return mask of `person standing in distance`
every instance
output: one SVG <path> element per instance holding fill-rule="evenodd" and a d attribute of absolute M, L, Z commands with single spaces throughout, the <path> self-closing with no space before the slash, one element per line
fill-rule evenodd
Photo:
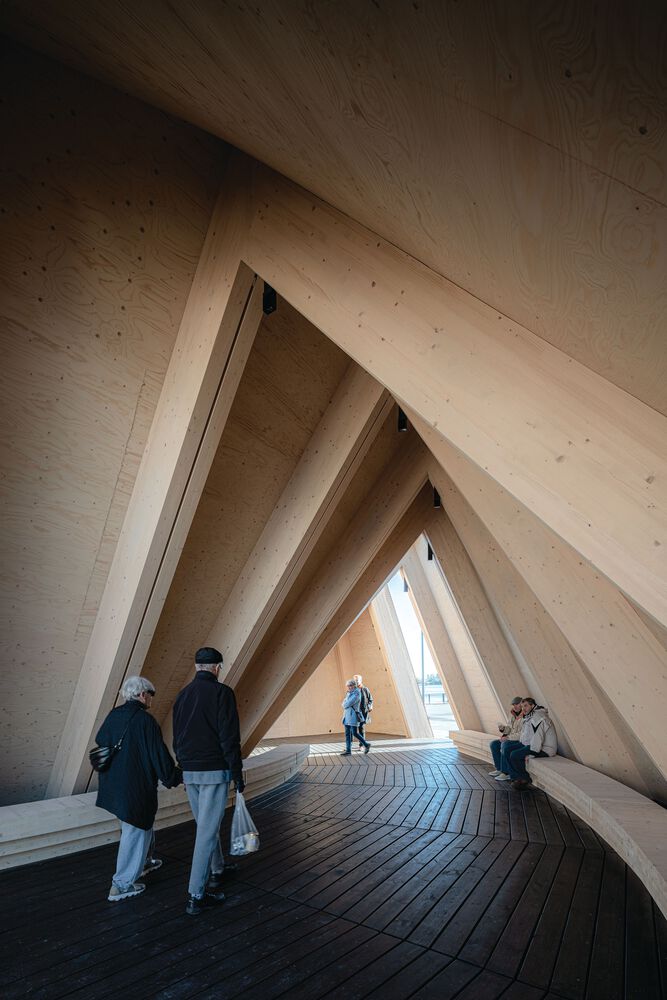
<path fill-rule="evenodd" d="M 243 792 L 245 785 L 242 776 L 239 718 L 234 693 L 230 687 L 217 681 L 223 659 L 222 654 L 214 647 L 201 647 L 195 655 L 195 677 L 178 695 L 173 708 L 173 744 L 197 827 L 190 877 L 186 913 L 193 916 L 201 913 L 204 907 L 218 904 L 224 900 L 224 894 L 213 891 L 220 887 L 225 866 L 219 833 L 227 802 L 230 781 L 234 780 L 237 792 Z"/>
<path fill-rule="evenodd" d="M 358 751 L 364 750 L 364 745 L 361 741 L 365 739 L 365 726 L 370 720 L 370 714 L 373 708 L 373 697 L 368 687 L 364 685 L 362 675 L 356 673 L 353 677 L 360 692 L 361 697 L 359 709 L 364 720 L 359 723 L 357 729 L 357 733 L 359 740 Z"/>

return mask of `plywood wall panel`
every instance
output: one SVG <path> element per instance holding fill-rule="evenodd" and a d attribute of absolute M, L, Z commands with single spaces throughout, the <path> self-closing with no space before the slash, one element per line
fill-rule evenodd
<path fill-rule="evenodd" d="M 357 619 L 309 678 L 267 733 L 265 739 L 324 735 L 332 733 L 342 737 L 343 732 L 341 703 L 345 695 L 345 682 L 356 673 L 362 674 L 364 683 L 373 692 L 374 706 L 370 726 L 366 728 L 367 738 L 372 740 L 375 733 L 405 737 L 409 735 L 393 676 L 384 656 L 367 608 Z"/>
<path fill-rule="evenodd" d="M 67 713 L 101 590 L 140 459 L 217 190 L 222 148 L 214 140 L 167 116 L 4 40 L 2 50 L 0 241 L 0 343 L 2 371 L 0 463 L 3 475 L 2 564 L 0 597 L 5 612 L 0 697 L 8 719 L 0 743 L 4 762 L 0 802 L 41 796 Z"/>
<path fill-rule="evenodd" d="M 154 711 L 160 720 L 169 712 L 175 696 L 191 675 L 195 650 L 206 642 L 214 624 L 262 530 L 350 363 L 346 356 L 281 299 L 277 311 L 262 321 L 229 417 L 143 669 L 158 687 Z"/>
<path fill-rule="evenodd" d="M 370 725 L 367 729 L 367 738 L 373 740 L 373 732 L 407 737 L 411 736 L 406 719 L 406 712 L 401 700 L 395 678 L 384 652 L 382 644 L 377 634 L 370 610 L 367 608 L 352 625 L 346 635 L 354 669 L 351 675 L 357 673 L 362 675 L 363 682 L 373 694 L 374 704 Z M 412 663 L 409 658 L 404 663 L 405 668 L 413 675 Z"/>
<path fill-rule="evenodd" d="M 599 4 L 589 0 L 534 4 L 525 10 L 509 0 L 456 3 L 359 3 L 355 0 L 314 5 L 306 0 L 267 0 L 260 7 L 247 1 L 225 6 L 211 0 L 178 11 L 162 0 L 142 4 L 142 18 L 119 2 L 65 0 L 57 5 L 6 5 L 4 20 L 19 36 L 211 131 L 285 175 L 656 409 L 667 413 L 667 359 L 664 348 L 667 176 L 665 48 L 667 17 L 661 0 Z"/>

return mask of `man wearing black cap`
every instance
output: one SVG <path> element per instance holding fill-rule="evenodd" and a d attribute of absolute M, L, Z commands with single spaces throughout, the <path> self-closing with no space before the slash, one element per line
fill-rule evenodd
<path fill-rule="evenodd" d="M 173 711 L 173 743 L 197 827 L 189 886 L 189 897 L 185 913 L 196 916 L 205 907 L 224 901 L 224 894 L 211 892 L 220 886 L 224 863 L 219 833 L 226 806 L 230 781 L 234 780 L 238 792 L 245 788 L 242 776 L 239 718 L 233 689 L 217 681 L 223 658 L 219 650 L 203 646 L 195 655 L 196 678 L 178 694 Z"/>

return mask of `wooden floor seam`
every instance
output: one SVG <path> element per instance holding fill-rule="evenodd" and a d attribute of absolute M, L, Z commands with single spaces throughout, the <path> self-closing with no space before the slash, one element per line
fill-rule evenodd
<path fill-rule="evenodd" d="M 448 747 L 421 745 L 338 759 L 336 746 L 318 748 L 296 779 L 252 801 L 251 810 L 261 834 L 261 851 L 242 860 L 239 875 L 228 880 L 226 904 L 193 919 L 183 913 L 195 825 L 188 823 L 158 833 L 158 852 L 165 864 L 148 878 L 145 894 L 117 905 L 106 901 L 116 850 L 114 844 L 1 874 L 0 977 L 2 1000 L 81 998 L 230 998 L 244 996 L 317 1000 L 338 996 L 392 1000 L 626 1000 L 662 1000 L 667 994 L 667 926 L 645 889 L 617 855 L 578 818 L 539 790 L 520 794 L 492 780 L 486 767 Z M 222 837 L 229 837 L 227 816 Z"/>

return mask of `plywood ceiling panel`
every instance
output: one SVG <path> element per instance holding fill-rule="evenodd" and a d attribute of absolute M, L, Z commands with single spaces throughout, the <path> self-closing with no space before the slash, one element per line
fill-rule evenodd
<path fill-rule="evenodd" d="M 262 529 L 349 364 L 349 358 L 280 298 L 277 311 L 262 321 L 242 379 L 142 672 L 157 685 L 154 712 L 159 719 L 168 711 L 177 692 L 189 677 L 196 649 L 203 645 Z"/>
<path fill-rule="evenodd" d="M 54 1 L 41 4 L 7 3 L 2 14 L 6 28 L 35 46 L 181 116 L 264 161 L 655 408 L 667 413 L 667 290 L 667 190 L 666 67 L 667 11 L 655 0 L 641 5 L 568 1 L 518 6 L 509 2 L 343 2 L 314 4 L 301 0 L 268 0 L 261 4 L 205 2 L 176 7 L 163 0 L 145 0 L 131 8 L 117 0 Z"/>

